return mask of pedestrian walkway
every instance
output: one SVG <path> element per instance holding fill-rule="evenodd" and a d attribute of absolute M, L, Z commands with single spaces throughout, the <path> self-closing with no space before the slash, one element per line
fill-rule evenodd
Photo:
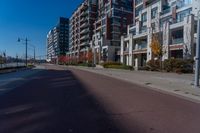
<path fill-rule="evenodd" d="M 154 90 L 159 91 L 163 93 L 167 93 L 193 101 L 198 102 L 200 103 L 200 88 L 196 88 L 193 86 L 194 80 L 194 74 L 186 74 L 166 73 L 155 72 L 143 71 L 130 71 L 126 70 L 108 69 L 96 68 L 76 67 L 72 67 L 74 68 L 83 70 L 96 73 L 105 75 L 111 77 L 127 81 L 133 83 L 148 87 L 149 88 Z"/>
<path fill-rule="evenodd" d="M 45 68 L 42 66 L 36 66 L 36 68 L 30 69 L 26 69 L 10 73 L 1 74 L 0 77 L 0 94 L 2 94 L 8 91 L 13 89 L 14 88 L 15 88 L 23 83 L 28 80 L 30 80 L 26 77 L 33 75 L 38 72 L 42 70 L 43 69 Z"/>

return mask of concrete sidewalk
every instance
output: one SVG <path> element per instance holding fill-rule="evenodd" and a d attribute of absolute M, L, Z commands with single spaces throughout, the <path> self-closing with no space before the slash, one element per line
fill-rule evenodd
<path fill-rule="evenodd" d="M 71 68 L 79 69 L 104 75 L 115 78 L 123 80 L 140 85 L 145 86 L 151 89 L 162 92 L 163 93 L 167 93 L 171 95 L 173 95 L 189 100 L 200 103 L 200 88 L 196 88 L 193 86 L 194 78 L 194 74 L 186 74 L 166 73 L 155 72 L 143 71 L 134 71 L 122 70 L 112 69 L 92 68 L 82 67 L 78 67 L 68 66 Z"/>
<path fill-rule="evenodd" d="M 0 75 L 0 95 L 5 93 L 17 87 L 18 86 L 19 86 L 29 80 L 31 79 L 26 77 L 30 77 L 30 76 L 35 74 L 39 72 L 43 69 L 45 68 L 42 66 L 36 66 L 35 68 L 31 69 L 26 69 L 10 73 L 7 73 Z"/>

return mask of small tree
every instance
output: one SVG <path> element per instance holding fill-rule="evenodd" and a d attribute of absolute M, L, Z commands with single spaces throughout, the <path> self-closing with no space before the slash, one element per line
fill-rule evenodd
<path fill-rule="evenodd" d="M 158 38 L 159 38 L 157 34 L 153 34 L 152 39 L 151 45 L 150 46 L 152 50 L 153 56 L 158 57 L 160 59 L 162 55 L 162 47 L 160 42 Z"/>
<path fill-rule="evenodd" d="M 92 63 L 93 59 L 93 53 L 91 49 L 88 51 L 87 57 L 88 63 Z"/>
<path fill-rule="evenodd" d="M 61 55 L 60 57 L 59 55 L 58 61 L 60 64 L 64 64 L 67 63 L 68 59 L 67 61 L 67 56 L 63 55 Z"/>

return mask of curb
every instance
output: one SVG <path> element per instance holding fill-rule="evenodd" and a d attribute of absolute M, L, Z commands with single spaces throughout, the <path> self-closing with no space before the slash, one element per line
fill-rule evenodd
<path fill-rule="evenodd" d="M 69 68 L 74 68 L 80 70 L 89 72 L 102 75 L 113 78 L 127 82 L 135 84 L 139 86 L 145 87 L 152 90 L 163 94 L 167 94 L 173 96 L 177 96 L 175 97 L 181 98 L 185 100 L 186 100 L 197 103 L 199 104 L 200 102 L 200 98 L 190 97 L 179 93 L 175 93 L 175 92 L 168 90 L 164 90 L 163 88 L 155 87 L 157 86 L 146 85 L 142 83 L 134 82 L 130 81 L 126 79 L 121 78 L 106 74 L 99 73 L 97 72 L 91 71 L 88 69 L 82 69 L 78 67 L 71 67 Z"/>

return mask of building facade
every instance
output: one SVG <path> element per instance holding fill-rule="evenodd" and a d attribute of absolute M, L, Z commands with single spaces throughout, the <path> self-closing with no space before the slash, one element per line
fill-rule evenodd
<path fill-rule="evenodd" d="M 127 65 L 134 66 L 136 70 L 146 65 L 146 63 L 154 58 L 152 51 L 151 45 L 152 41 L 152 37 L 156 34 L 160 41 L 162 49 L 162 60 L 172 58 L 176 58 L 193 59 L 195 54 L 197 25 L 196 16 L 200 6 L 197 6 L 200 2 L 199 0 L 134 0 L 133 9 L 133 16 L 134 20 L 133 24 L 128 26 L 127 35 L 121 37 L 120 62 Z"/>
<path fill-rule="evenodd" d="M 94 31 L 93 38 L 91 43 L 91 47 L 95 47 L 93 49 L 98 56 L 97 62 L 98 61 L 119 61 L 120 57 L 117 55 L 117 51 L 121 50 L 120 49 L 120 37 L 127 32 L 127 25 L 133 23 L 133 0 L 98 0 L 98 12 L 96 20 L 94 24 Z"/>
<path fill-rule="evenodd" d="M 69 51 L 69 19 L 67 18 L 60 17 L 57 26 L 56 26 L 51 30 L 49 32 L 47 36 L 47 61 L 51 61 L 55 62 L 58 58 L 58 57 L 62 55 L 66 55 L 66 52 Z"/>
<path fill-rule="evenodd" d="M 89 44 L 92 39 L 93 31 L 94 29 L 93 24 L 96 18 L 97 10 L 97 0 L 84 0 L 80 5 L 75 11 L 71 17 L 70 20 L 70 50 L 67 54 L 71 57 L 75 57 L 78 60 L 83 57 L 87 56 L 87 52 L 89 48 L 90 45 Z"/>

